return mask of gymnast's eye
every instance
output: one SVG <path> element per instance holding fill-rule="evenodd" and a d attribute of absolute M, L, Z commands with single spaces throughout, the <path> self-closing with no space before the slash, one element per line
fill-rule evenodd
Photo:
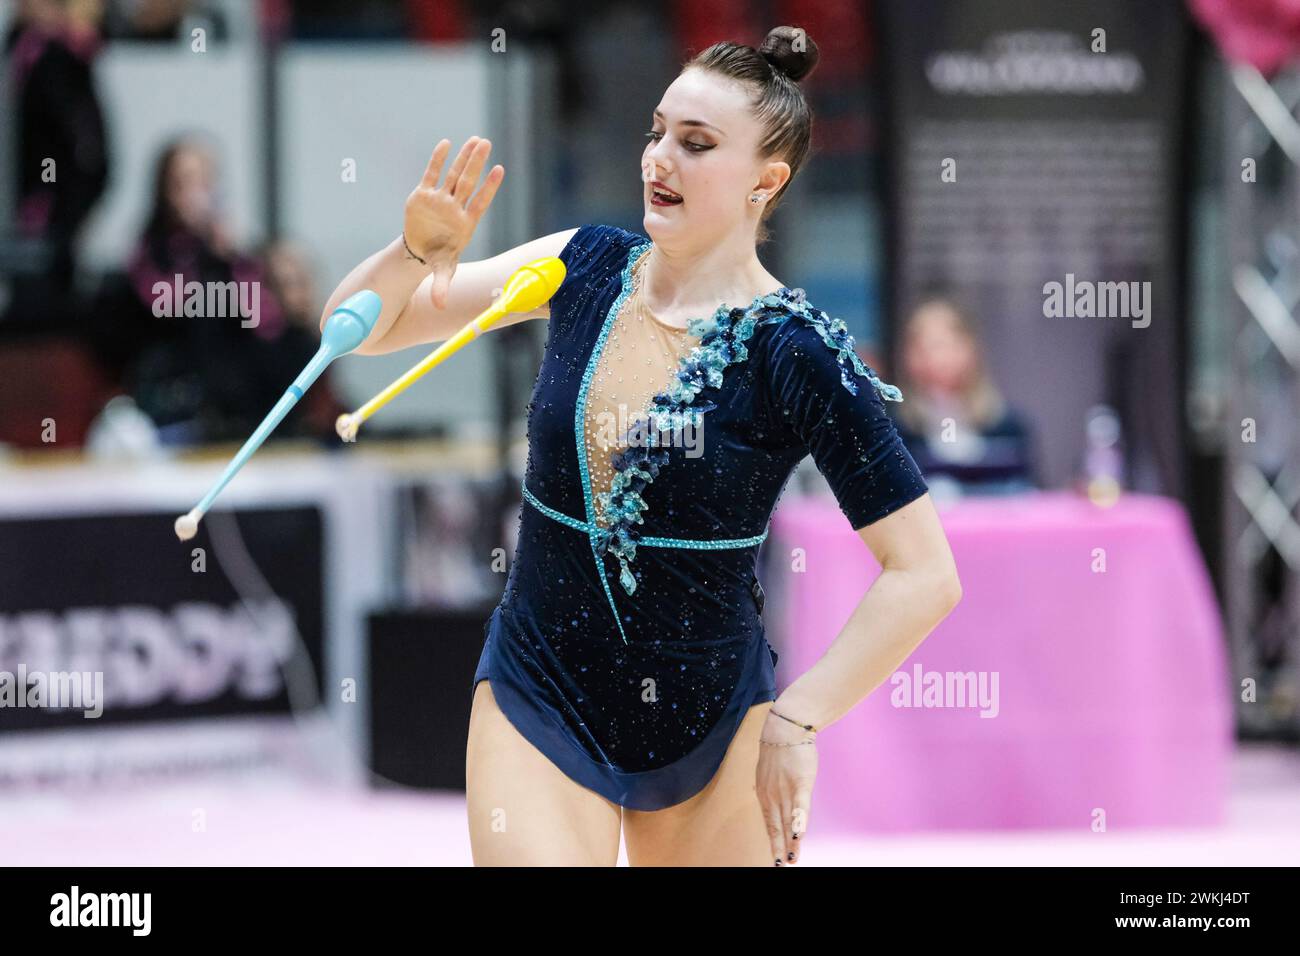
<path fill-rule="evenodd" d="M 712 144 L 702 143 L 698 143 L 690 141 L 685 141 L 684 144 L 689 150 L 696 152 L 702 152 L 714 148 Z M 652 130 L 646 133 L 647 138 L 657 141 L 662 138 L 663 133 Z"/>

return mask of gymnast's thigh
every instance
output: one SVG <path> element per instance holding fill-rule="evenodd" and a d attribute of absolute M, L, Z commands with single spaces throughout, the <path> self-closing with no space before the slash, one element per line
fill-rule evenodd
<path fill-rule="evenodd" d="M 715 776 L 704 789 L 681 804 L 658 811 L 624 811 L 623 822 L 629 866 L 774 866 L 774 860 L 756 789 L 759 738 L 771 701 L 753 705 L 742 721 Z"/>
<path fill-rule="evenodd" d="M 475 687 L 466 753 L 466 783 L 468 820 L 473 858 L 476 866 L 616 866 L 620 839 L 621 807 L 569 778 L 515 728 L 498 706 L 487 679 Z"/>

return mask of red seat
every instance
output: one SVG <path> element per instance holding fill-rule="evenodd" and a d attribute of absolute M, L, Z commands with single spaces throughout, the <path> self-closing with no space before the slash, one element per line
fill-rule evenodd
<path fill-rule="evenodd" d="M 84 444 L 90 424 L 114 391 L 113 386 L 88 349 L 75 340 L 66 338 L 44 339 L 0 343 L 0 441 L 21 448 L 77 448 Z M 43 441 L 47 419 L 54 422 L 54 442 Z"/>

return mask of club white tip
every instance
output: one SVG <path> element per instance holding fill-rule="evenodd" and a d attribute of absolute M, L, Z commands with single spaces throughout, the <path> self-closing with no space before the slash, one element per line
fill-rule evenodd
<path fill-rule="evenodd" d="M 200 516 L 196 511 L 192 511 L 177 518 L 174 526 L 175 532 L 179 540 L 184 541 L 191 539 L 196 535 Z"/>
<path fill-rule="evenodd" d="M 336 421 L 336 432 L 343 441 L 348 442 L 355 441 L 359 423 L 356 419 L 355 415 L 346 413 L 340 415 Z"/>

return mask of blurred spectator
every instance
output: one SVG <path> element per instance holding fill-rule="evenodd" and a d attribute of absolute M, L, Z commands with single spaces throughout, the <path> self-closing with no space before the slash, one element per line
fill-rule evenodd
<path fill-rule="evenodd" d="M 103 117 L 93 78 L 93 63 L 100 47 L 98 24 L 103 5 L 97 0 L 22 0 L 6 41 L 17 113 L 17 166 L 16 223 L 18 236 L 39 244 L 39 272 L 16 276 L 7 329 L 21 328 L 45 332 L 70 328 L 75 321 L 75 245 L 78 231 L 105 189 L 109 170 Z"/>
<path fill-rule="evenodd" d="M 173 139 L 162 151 L 156 166 L 153 206 L 126 273 L 105 278 L 95 312 L 101 317 L 96 343 L 101 363 L 121 382 L 143 412 L 161 429 L 164 443 L 243 440 L 252 432 L 319 348 L 320 299 L 305 249 L 283 239 L 267 245 L 261 257 L 242 254 L 229 241 L 217 210 L 217 165 L 212 151 L 196 136 Z M 173 291 L 179 281 L 183 288 L 189 283 L 238 283 L 258 304 L 257 326 L 245 327 L 241 316 L 177 313 L 173 296 L 161 296 L 173 309 L 155 309 L 157 283 Z M 274 432 L 270 441 L 298 436 L 334 441 L 334 419 L 345 410 L 333 396 L 328 369 Z"/>
<path fill-rule="evenodd" d="M 277 301 L 265 287 L 263 269 L 255 259 L 239 252 L 229 239 L 217 207 L 217 166 L 214 154 L 197 136 L 176 138 L 164 148 L 156 164 L 152 210 L 128 265 L 128 295 L 111 285 L 101 306 L 105 324 L 100 346 L 110 365 L 121 371 L 138 405 L 163 429 L 165 442 L 224 441 L 246 437 L 279 397 L 287 383 L 267 381 L 264 345 L 280 337 L 284 321 Z M 245 328 L 245 317 L 234 315 L 187 315 L 167 292 L 194 281 L 206 288 L 227 288 L 232 281 L 242 297 L 257 303 L 257 325 Z M 154 308 L 160 302 L 171 308 Z"/>
<path fill-rule="evenodd" d="M 988 494 L 1025 490 L 1036 486 L 1031 427 L 1023 416 L 1008 406 L 988 374 L 974 323 L 953 301 L 940 297 L 923 300 L 905 323 L 902 338 L 902 371 L 898 383 L 904 394 L 904 402 L 891 407 L 900 435 L 930 484 L 962 493 Z"/>

